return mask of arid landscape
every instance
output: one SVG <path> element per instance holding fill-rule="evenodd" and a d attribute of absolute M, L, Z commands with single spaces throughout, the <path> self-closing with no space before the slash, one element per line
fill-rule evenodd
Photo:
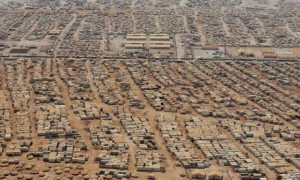
<path fill-rule="evenodd" d="M 0 3 L 0 179 L 14 180 L 18 179 L 31 180 L 40 179 L 55 180 L 136 179 L 179 180 L 183 179 L 236 180 L 300 180 L 300 0 L 290 0 L 120 0 L 5 0 Z"/>

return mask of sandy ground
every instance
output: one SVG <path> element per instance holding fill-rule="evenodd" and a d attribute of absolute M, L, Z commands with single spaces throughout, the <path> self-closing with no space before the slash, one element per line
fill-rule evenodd
<path fill-rule="evenodd" d="M 188 179 L 189 171 L 180 166 L 175 165 L 179 163 L 167 150 L 166 145 L 158 128 L 158 124 L 155 119 L 158 112 L 153 108 L 145 97 L 143 92 L 135 82 L 122 62 L 115 62 L 119 68 L 118 72 L 125 74 L 126 80 L 131 86 L 131 91 L 145 102 L 145 109 L 130 108 L 130 112 L 135 116 L 139 117 L 145 115 L 148 117 L 150 126 L 154 133 L 154 139 L 158 147 L 157 152 L 165 158 L 166 173 L 153 172 L 158 179 L 175 180 Z M 74 113 L 70 97 L 70 93 L 67 84 L 62 80 L 68 76 L 64 71 L 64 67 L 60 66 L 58 62 L 62 60 L 57 58 L 55 53 L 54 59 L 47 59 L 53 63 L 51 70 L 54 79 L 57 84 L 56 90 L 62 94 L 64 104 L 68 114 L 68 119 L 72 128 L 76 129 L 81 137 L 85 142 L 87 146 L 86 154 L 89 154 L 89 159 L 83 166 L 82 172 L 87 171 L 91 176 L 96 174 L 100 170 L 99 164 L 93 161 L 99 152 L 92 145 L 89 132 L 86 131 L 87 124 L 100 125 L 96 120 L 86 121 L 82 121 Z M 92 99 L 92 102 L 99 104 L 104 110 L 110 114 L 113 123 L 121 132 L 125 137 L 126 141 L 129 146 L 129 171 L 139 176 L 137 179 L 147 179 L 149 172 L 138 172 L 134 156 L 138 148 L 133 142 L 122 126 L 117 117 L 113 115 L 112 106 L 106 104 L 102 102 L 97 86 L 95 84 L 95 78 L 92 71 L 92 65 L 91 60 L 87 60 L 84 64 L 86 68 L 85 75 L 92 90 L 89 95 Z M 213 102 L 211 97 L 220 95 L 220 89 L 227 89 L 224 83 L 207 74 L 190 62 L 186 62 L 184 66 L 192 77 L 197 79 L 196 74 L 207 80 L 203 83 L 205 88 L 209 88 L 210 96 L 205 95 L 204 89 L 199 88 L 196 91 L 200 98 L 209 100 L 209 104 L 201 104 L 201 107 L 211 109 L 215 107 L 219 107 L 224 108 L 224 106 Z M 44 137 L 37 136 L 36 127 L 35 111 L 36 105 L 34 101 L 35 93 L 30 80 L 35 69 L 28 67 L 36 64 L 30 60 L 27 64 L 24 83 L 30 93 L 29 106 L 29 115 L 33 145 L 30 149 L 36 149 L 44 145 Z M 187 115 L 183 115 L 177 112 L 178 119 L 177 119 L 182 135 L 196 152 L 198 157 L 205 159 L 204 154 L 189 140 L 183 120 L 195 116 L 200 117 L 189 103 L 178 100 L 176 93 L 182 90 L 183 86 L 170 87 L 164 87 L 168 97 L 183 105 L 183 109 L 187 109 L 192 112 Z M 59 164 L 50 164 L 36 158 L 28 160 L 25 152 L 19 157 L 6 157 L 5 151 L 0 160 L 9 159 L 17 159 L 27 164 L 34 163 L 33 170 L 41 170 L 51 165 L 50 172 L 46 173 L 42 179 L 50 179 L 57 176 L 64 180 L 69 173 L 63 173 L 60 175 L 55 175 L 55 168 L 59 167 L 63 170 L 68 164 L 63 162 Z M 264 170 L 268 179 L 276 179 L 276 173 L 270 170 L 244 148 L 242 144 L 233 137 L 230 133 L 219 126 L 218 119 L 205 117 L 200 116 L 203 120 L 217 125 L 219 131 L 228 137 L 229 141 L 243 154 L 247 154 L 254 163 Z M 236 180 L 240 179 L 239 175 L 230 167 L 226 167 L 219 164 L 216 160 L 211 160 L 212 166 L 205 170 L 208 172 L 222 172 L 225 180 L 230 179 Z M 40 41 L 28 41 L 24 38 L 35 29 L 36 25 L 33 25 L 28 31 L 21 41 L 1 41 L 13 46 L 37 45 L 39 47 L 52 44 L 48 37 Z M 242 7 L 265 7 L 268 9 L 276 8 L 277 1 L 267 0 L 266 4 L 253 0 L 243 0 Z M 178 77 L 180 81 L 185 82 L 186 87 L 191 87 L 193 83 L 178 72 L 178 68 L 184 67 L 178 63 L 172 63 L 170 66 L 172 73 Z M 184 57 L 186 48 L 180 45 L 184 38 L 179 34 L 175 34 L 174 37 L 176 44 L 176 51 L 179 60 Z M 64 37 L 69 31 L 76 20 L 77 14 L 73 18 L 69 23 L 64 30 L 58 37 L 58 42 L 54 49 L 56 53 L 59 49 Z M 278 84 L 278 80 L 268 80 L 268 75 L 255 67 L 248 70 L 256 74 L 263 79 L 273 84 Z M 201 44 L 206 44 L 205 24 L 201 24 L 197 26 L 201 40 Z M 116 85 L 115 90 L 122 92 L 121 88 L 116 81 L 117 75 L 117 71 L 112 71 L 107 81 L 111 81 Z M 300 92 L 299 88 L 291 85 L 281 87 L 282 89 L 298 96 Z M 162 83 L 158 82 L 149 68 L 143 66 L 147 76 L 153 82 L 163 87 Z M 257 103 L 249 102 L 247 106 L 240 109 L 250 109 L 254 107 L 258 107 L 268 112 L 267 108 L 260 107 Z M 87 22 L 83 20 L 73 36 L 74 40 L 78 40 L 79 32 Z M 232 37 L 230 29 L 223 19 L 221 19 L 226 36 Z M 10 92 L 8 91 L 6 78 L 2 78 L 2 86 L 7 97 L 10 97 Z M 111 43 L 111 50 L 123 50 L 119 45 L 122 40 L 116 39 L 116 44 Z M 9 110 L 11 114 L 11 120 L 16 119 L 11 98 L 9 98 Z M 0 175 L 6 171 L 14 171 L 17 165 L 11 165 L 6 168 L 0 167 Z M 159 17 L 155 15 L 155 26 L 159 33 L 162 30 Z M 296 127 L 290 122 L 283 121 L 280 116 L 274 115 L 273 117 L 279 119 L 284 122 L 284 126 L 291 128 Z M 5 72 L 4 61 L 0 60 L 0 76 L 5 77 Z M 236 70 L 232 71 L 223 69 L 225 73 L 239 79 Z M 227 90 L 238 98 L 245 99 L 244 95 L 238 93 L 232 90 Z M 16 137 L 16 122 L 12 121 L 12 126 L 13 136 Z M 290 144 L 296 148 L 300 149 L 299 139 Z M 255 92 L 262 93 L 258 88 L 248 83 L 244 83 L 244 85 L 250 85 Z M 135 17 L 131 12 L 134 26 L 132 31 L 136 31 L 136 21 Z M 230 113 L 236 113 L 237 108 L 227 108 L 226 111 Z M 187 0 L 181 0 L 178 4 L 182 7 L 186 6 Z M 128 10 L 113 9 L 109 13 L 124 12 Z M 129 100 L 127 95 L 123 107 L 129 107 Z M 104 51 L 106 47 L 103 39 L 100 51 Z M 184 18 L 184 25 L 186 30 L 189 31 L 186 18 Z M 288 23 L 286 29 L 296 37 L 298 35 L 290 30 Z M 254 37 L 249 36 L 251 44 L 256 44 Z M 264 126 L 269 130 L 273 129 L 273 125 L 269 124 Z M 30 174 L 31 170 L 18 172 L 20 174 Z M 217 67 L 227 67 L 229 66 L 221 62 Z M 91 14 L 91 11 L 79 11 L 83 14 Z M 269 97 L 272 102 L 279 103 L 275 98 Z M 2 0 L 0 4 L 12 1 L 10 0 Z M 83 174 L 73 179 L 83 179 Z M 108 25 L 108 32 L 111 32 L 112 26 Z M 242 123 L 246 122 L 246 118 L 240 118 Z M 19 2 L 25 2 L 29 0 L 19 0 Z M 197 12 L 195 9 L 195 17 L 197 20 Z M 31 175 L 36 179 L 39 175 Z M 97 0 L 87 0 L 92 3 Z M 167 65 L 163 61 L 160 65 Z M 265 25 L 260 21 L 261 27 Z M 132 1 L 132 6 L 137 1 Z M 280 137 L 277 133 L 274 137 Z M 66 1 L 62 1 L 63 6 Z M 108 24 L 110 24 L 110 19 L 108 19 Z M 297 82 L 296 78 L 292 79 Z M 75 169 L 76 165 L 72 165 Z M 293 0 L 299 2 L 300 0 Z"/>
<path fill-rule="evenodd" d="M 158 152 L 165 157 L 166 173 L 155 172 L 156 177 L 160 179 L 186 179 L 190 171 L 174 165 L 178 163 L 168 151 L 162 138 L 155 118 L 158 112 L 149 104 L 142 91 L 136 84 L 125 67 L 122 62 L 116 62 L 119 68 L 119 73 L 125 74 L 126 82 L 130 83 L 131 91 L 137 96 L 142 99 L 145 104 L 145 109 L 141 110 L 134 108 L 130 108 L 130 112 L 135 116 L 139 117 L 144 115 L 148 116 L 150 128 L 155 132 L 154 138 L 158 148 Z M 85 130 L 87 122 L 79 119 L 74 113 L 72 107 L 72 103 L 67 85 L 62 79 L 65 79 L 67 75 L 64 71 L 64 67 L 58 64 L 59 59 L 47 60 L 52 61 L 53 65 L 51 71 L 54 75 L 54 79 L 57 83 L 57 88 L 63 96 L 63 101 L 67 111 L 71 127 L 77 130 L 80 136 L 85 142 L 87 146 L 86 153 L 90 156 L 88 161 L 84 164 L 84 169 L 92 175 L 96 174 L 100 169 L 98 165 L 93 159 L 97 156 L 97 152 L 92 145 L 90 139 L 90 134 Z M 134 155 L 138 148 L 133 142 L 120 123 L 117 117 L 113 115 L 112 107 L 103 103 L 100 98 L 99 93 L 95 84 L 91 61 L 87 60 L 84 64 L 86 68 L 86 77 L 89 81 L 92 92 L 88 95 L 93 98 L 93 102 L 101 105 L 102 108 L 111 115 L 112 121 L 125 137 L 129 147 L 130 160 L 129 161 L 129 171 L 139 176 L 139 179 L 146 179 L 148 174 L 144 172 L 137 172 L 135 165 L 135 160 Z M 243 154 L 248 156 L 258 166 L 263 169 L 269 179 L 276 179 L 276 175 L 274 171 L 270 171 L 267 167 L 259 163 L 258 159 L 246 150 L 240 142 L 236 140 L 230 133 L 219 126 L 218 119 L 207 117 L 202 117 L 203 120 L 217 125 L 219 131 L 227 136 L 232 144 Z M 29 68 L 26 72 L 25 83 L 30 92 L 30 99 L 29 104 L 30 120 L 32 127 L 33 145 L 32 150 L 43 145 L 43 137 L 38 137 L 35 128 L 35 104 L 33 100 L 35 96 L 30 79 L 33 69 Z M 206 172 L 216 171 L 223 172 L 225 179 L 239 179 L 239 175 L 229 167 L 222 166 L 213 159 L 212 166 L 205 170 Z M 176 112 L 178 122 L 183 138 L 188 139 L 186 131 L 184 124 L 184 120 L 192 116 L 199 116 L 190 106 L 188 103 L 183 103 L 183 108 L 192 110 L 191 114 L 185 115 Z M 224 85 L 216 80 L 205 74 L 199 68 L 199 72 L 202 77 L 208 79 L 211 83 L 216 84 L 216 88 L 211 90 L 211 96 L 218 96 L 218 89 L 225 89 Z M 35 163 L 38 167 L 43 169 L 50 165 L 37 159 L 27 160 L 25 152 L 22 156 L 15 158 L 27 163 Z M 181 77 L 180 79 L 187 84 L 191 84 L 188 80 L 183 78 L 176 70 L 182 66 L 177 63 L 173 63 L 169 65 L 175 76 Z M 51 164 L 53 168 L 47 173 L 45 177 L 56 177 L 54 168 L 59 167 L 64 168 L 66 164 L 62 163 L 60 164 Z M 204 154 L 189 140 L 188 143 L 192 146 L 196 153 L 201 159 L 205 158 Z M 149 69 L 143 66 L 147 76 L 153 82 L 160 84 L 154 77 Z M 110 74 L 108 81 L 114 82 L 117 77 L 117 72 L 109 70 Z M 186 63 L 185 67 L 189 69 L 190 73 L 197 71 L 197 67 L 193 67 L 192 63 Z M 173 99 L 177 97 L 171 87 L 164 88 L 169 92 L 168 96 Z M 255 67 L 250 70 L 263 78 L 268 78 Z M 1 60 L 0 69 L 0 74 L 6 71 Z M 2 83 L 5 90 L 7 87 L 7 83 L 4 77 Z M 211 102 L 206 106 L 210 108 L 218 104 Z M 233 113 L 237 110 L 234 108 L 228 108 L 228 112 Z M 122 91 L 117 82 L 115 82 L 116 90 Z M 294 147 L 299 148 L 299 141 L 293 143 Z M 129 104 L 128 98 L 123 106 L 128 108 Z M 255 103 L 249 101 L 249 107 L 255 106 Z M 11 107 L 12 118 L 15 118 L 12 105 Z M 7 169 L 12 171 L 15 167 L 10 165 Z M 286 126 L 292 128 L 293 124 L 285 123 Z M 89 123 L 98 124 L 96 119 L 95 121 L 89 121 Z M 69 173 L 64 173 L 59 177 L 65 177 Z M 294 90 L 290 92 L 297 94 L 299 90 Z M 228 66 L 221 62 L 218 66 Z M 203 95 L 203 91 L 199 89 L 199 95 Z M 33 62 L 27 62 L 28 66 L 33 65 Z M 273 126 L 265 126 L 270 130 Z M 4 155 L 0 159 L 9 158 Z M 247 121 L 242 117 L 241 122 Z M 25 170 L 23 174 L 27 174 Z M 7 95 L 10 92 L 6 91 Z M 3 171 L 0 167 L 0 172 Z M 236 92 L 229 92 L 234 94 Z"/>

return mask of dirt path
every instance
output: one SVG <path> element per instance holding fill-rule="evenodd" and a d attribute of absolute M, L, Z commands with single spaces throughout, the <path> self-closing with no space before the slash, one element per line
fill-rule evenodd
<path fill-rule="evenodd" d="M 77 130 L 81 138 L 84 140 L 87 147 L 87 151 L 86 153 L 90 155 L 88 162 L 86 162 L 86 167 L 91 167 L 91 165 L 95 166 L 94 160 L 97 155 L 97 153 L 94 149 L 90 140 L 90 135 L 86 130 L 86 124 L 85 122 L 80 120 L 74 113 L 72 109 L 72 103 L 69 97 L 69 92 L 67 87 L 60 77 L 61 75 L 64 79 L 65 74 L 61 73 L 59 73 L 59 71 L 63 71 L 62 66 L 58 66 L 56 60 L 53 60 L 53 70 L 54 78 L 56 81 L 62 93 L 61 93 L 63 97 L 63 100 L 70 124 L 71 127 Z"/>
<path fill-rule="evenodd" d="M 37 148 L 42 146 L 45 138 L 37 135 L 37 131 L 35 115 L 35 111 L 36 105 L 34 99 L 35 99 L 35 95 L 34 90 L 30 82 L 31 77 L 32 69 L 28 67 L 33 63 L 30 61 L 26 64 L 27 66 L 26 72 L 25 87 L 26 85 L 28 92 L 29 90 L 30 97 L 28 102 L 29 108 L 29 117 L 31 126 L 31 130 L 32 138 L 34 142 L 31 148 L 32 149 L 37 149 Z"/>
<path fill-rule="evenodd" d="M 176 162 L 177 162 L 175 158 L 171 156 L 167 149 L 165 145 L 165 143 L 161 136 L 161 134 L 158 128 L 158 124 L 155 119 L 155 118 L 157 114 L 156 110 L 151 106 L 140 89 L 139 86 L 136 85 L 134 81 L 130 75 L 128 75 L 128 83 L 130 83 L 131 89 L 138 97 L 142 98 L 146 108 L 142 110 L 138 110 L 134 111 L 135 114 L 142 115 L 146 115 L 146 116 L 149 120 L 149 124 L 151 128 L 154 132 L 155 133 L 154 138 L 158 148 L 159 153 L 163 155 L 166 159 L 166 175 L 163 175 L 174 179 L 184 179 L 186 178 L 180 176 L 180 172 L 184 172 L 185 171 L 183 168 L 175 166 Z M 119 66 L 122 72 L 126 72 L 126 74 L 130 74 L 127 70 L 123 64 Z"/>
<path fill-rule="evenodd" d="M 232 37 L 231 33 L 230 32 L 229 28 L 226 23 L 225 23 L 223 18 L 221 16 L 221 23 L 222 21 L 223 28 L 225 31 L 227 37 Z"/>
<path fill-rule="evenodd" d="M 135 145 L 129 138 L 124 131 L 123 127 L 122 126 L 118 120 L 116 116 L 113 115 L 112 108 L 108 105 L 102 102 L 99 95 L 97 88 L 94 83 L 94 77 L 92 71 L 91 62 L 88 60 L 86 63 L 87 74 L 87 78 L 89 81 L 90 86 L 92 90 L 92 96 L 97 103 L 100 104 L 104 111 L 109 113 L 112 118 L 112 120 L 114 124 L 121 132 L 121 134 L 123 134 L 129 146 L 129 150 L 128 148 L 129 154 L 129 165 L 128 163 L 129 171 L 132 172 L 136 172 L 135 161 L 135 160 L 134 156 L 137 149 L 137 148 Z"/>

